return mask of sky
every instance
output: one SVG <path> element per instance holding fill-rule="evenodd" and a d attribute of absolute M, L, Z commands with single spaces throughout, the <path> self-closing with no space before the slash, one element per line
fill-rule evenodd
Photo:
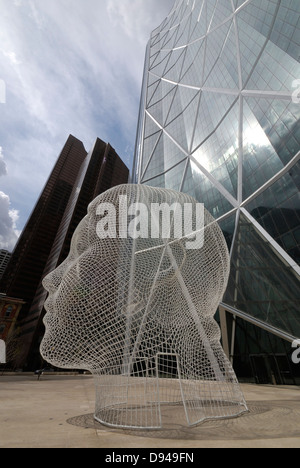
<path fill-rule="evenodd" d="M 173 6 L 174 0 L 0 0 L 0 248 L 12 251 L 70 133 L 81 140 L 88 152 L 98 137 L 111 144 L 131 170 L 132 166 L 146 45 L 152 30 L 159 26 Z"/>

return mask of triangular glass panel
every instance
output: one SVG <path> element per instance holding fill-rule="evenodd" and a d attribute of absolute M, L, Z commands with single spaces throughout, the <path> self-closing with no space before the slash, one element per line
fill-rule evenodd
<path fill-rule="evenodd" d="M 164 166 L 164 156 L 163 133 L 162 133 L 155 147 L 154 151 L 153 151 L 149 162 L 147 165 L 146 170 L 143 175 L 143 180 L 151 178 L 160 174 L 164 172 L 165 171 Z"/>
<path fill-rule="evenodd" d="M 208 139 L 199 147 L 197 151 L 193 153 L 193 157 L 235 198 L 237 199 L 238 183 L 238 170 L 239 148 L 239 105 L 237 102 L 226 117 Z"/>
<path fill-rule="evenodd" d="M 246 0 L 232 0 L 234 1 L 234 5 L 236 9 L 240 7 L 240 6 L 246 2 Z"/>
<path fill-rule="evenodd" d="M 218 0 L 218 3 L 214 12 L 210 27 L 210 31 L 214 29 L 221 24 L 227 19 L 231 17 L 233 13 L 231 2 L 228 2 L 228 0 Z"/>
<path fill-rule="evenodd" d="M 263 227 L 300 267 L 300 229 L 299 225 L 300 215 L 300 160 L 291 169 L 247 204 L 246 209 L 254 219 L 260 223 Z"/>
<path fill-rule="evenodd" d="M 186 1 L 182 3 L 184 4 L 182 16 L 181 20 L 182 19 L 183 19 L 190 13 L 191 9 L 191 3 L 193 3 L 188 0 L 186 0 Z"/>
<path fill-rule="evenodd" d="M 174 87 L 167 83 L 161 84 L 161 86 L 153 100 L 159 99 L 159 96 L 161 96 L 160 100 L 151 105 L 147 110 L 160 125 L 163 126 L 169 113 L 170 107 L 173 101 L 176 90 L 176 86 Z"/>
<path fill-rule="evenodd" d="M 143 178 L 143 182 L 149 186 L 164 188 L 172 189 L 173 190 L 180 191 L 183 176 L 186 163 L 184 160 L 183 162 L 174 167 L 169 171 L 163 174 L 158 175 L 150 180 L 148 180 L 146 176 Z"/>
<path fill-rule="evenodd" d="M 245 200 L 247 198 L 269 180 L 284 167 L 284 166 L 266 134 L 255 116 L 248 105 L 247 101 L 244 99 L 243 111 L 244 109 L 243 132 L 243 196 Z"/>
<path fill-rule="evenodd" d="M 177 83 L 179 82 L 181 72 L 184 59 L 185 58 L 186 50 L 184 47 L 183 49 L 181 49 L 173 50 L 169 61 L 164 73 L 164 78 L 165 78 Z"/>
<path fill-rule="evenodd" d="M 170 111 L 170 109 L 174 101 L 174 98 L 176 94 L 177 89 L 177 85 L 174 87 L 172 84 L 173 88 L 168 93 L 165 97 L 162 102 L 163 114 L 163 118 L 164 126 Z"/>
<path fill-rule="evenodd" d="M 161 131 L 162 130 L 158 127 L 150 116 L 146 114 L 145 119 L 145 125 L 144 134 L 144 138 L 146 138 L 152 135 Z"/>
<path fill-rule="evenodd" d="M 154 89 L 154 84 L 158 84 L 160 80 L 161 79 L 151 73 L 150 71 L 148 74 L 148 79 L 147 84 L 148 88 L 149 88 L 153 87 Z"/>
<path fill-rule="evenodd" d="M 160 78 L 163 74 L 166 68 L 171 55 L 171 52 L 167 51 L 160 51 L 153 64 L 150 69 L 151 72 L 159 76 Z"/>
<path fill-rule="evenodd" d="M 182 14 L 182 9 L 183 5 L 181 4 L 173 13 L 171 17 L 170 18 L 170 23 L 168 25 L 169 29 L 173 27 L 178 23 L 181 12 Z"/>
<path fill-rule="evenodd" d="M 290 99 L 289 101 L 261 98 L 246 98 L 246 102 L 275 150 L 284 165 L 288 164 L 297 153 L 299 151 L 300 143 L 300 108 L 299 104 L 293 103 Z"/>
<path fill-rule="evenodd" d="M 193 144 L 193 152 L 208 138 L 221 122 L 238 98 L 234 95 L 230 94 L 202 91 L 201 100 L 198 115 Z"/>
<path fill-rule="evenodd" d="M 156 38 L 153 42 L 151 46 L 151 56 L 154 52 L 161 51 L 163 42 L 164 42 L 165 38 L 167 34 L 167 32 L 166 31 L 158 34 Z"/>
<path fill-rule="evenodd" d="M 154 151 L 149 164 L 143 178 L 150 178 L 167 171 L 175 165 L 184 160 L 186 156 L 174 142 L 163 133 Z"/>
<path fill-rule="evenodd" d="M 185 101 L 189 104 L 183 109 L 184 104 L 184 100 L 182 99 L 184 92 L 188 90 L 181 87 L 177 95 L 178 97 L 177 101 L 173 104 L 168 118 L 171 122 L 166 125 L 166 132 L 172 136 L 180 145 L 185 151 L 189 152 L 191 146 L 194 126 L 196 119 L 198 109 L 200 92 L 196 94 L 191 102 Z M 177 116 L 171 120 L 174 115 Z M 178 114 L 180 111 L 181 108 L 181 113 Z"/>
<path fill-rule="evenodd" d="M 210 0 L 206 2 L 207 4 L 207 19 L 208 33 L 211 29 L 211 23 L 216 9 L 217 3 L 218 0 Z"/>
<path fill-rule="evenodd" d="M 228 247 L 229 252 L 231 251 L 233 244 L 235 230 L 236 222 L 237 212 L 235 212 L 219 222 L 219 225 L 222 230 L 224 236 Z"/>
<path fill-rule="evenodd" d="M 186 4 L 185 2 L 181 2 L 181 4 L 176 14 L 176 22 L 181 23 L 181 21 L 184 16 L 184 15 L 186 8 Z"/>
<path fill-rule="evenodd" d="M 188 166 L 182 190 L 181 191 L 190 195 L 196 199 L 200 203 L 204 203 L 205 208 L 210 212 L 215 219 L 217 219 L 232 210 L 233 206 L 229 202 L 219 191 L 207 177 L 191 159 Z"/>
<path fill-rule="evenodd" d="M 163 49 L 163 45 L 168 35 L 168 32 L 170 31 L 166 30 L 162 30 L 160 40 L 160 49 Z"/>
<path fill-rule="evenodd" d="M 181 73 L 180 82 L 187 85 L 198 87 L 199 89 L 202 85 L 202 79 L 204 62 L 205 44 L 205 40 L 202 40 L 189 45 L 185 58 Z"/>
<path fill-rule="evenodd" d="M 151 40 L 151 44 L 150 47 L 153 48 L 160 42 L 160 33 L 158 30 L 155 34 L 155 30 L 152 34 Z"/>
<path fill-rule="evenodd" d="M 295 336 L 300 336 L 300 323 L 299 310 L 300 296 L 299 279 L 293 269 L 285 264 L 277 252 L 276 247 L 267 242 L 253 224 L 241 213 L 232 256 L 231 272 L 228 287 L 223 302 L 249 314 L 254 317 Z"/>
<path fill-rule="evenodd" d="M 219 57 L 207 78 L 203 86 L 208 86 L 211 88 L 239 89 L 239 81 L 238 58 L 238 54 L 236 46 L 236 38 L 235 29 L 233 23 L 231 23 L 232 25 L 228 34 L 222 50 Z"/>
<path fill-rule="evenodd" d="M 165 174 L 162 174 L 150 180 L 148 180 L 144 182 L 144 178 L 142 181 L 142 183 L 146 183 L 149 186 L 160 188 L 165 188 Z"/>
<path fill-rule="evenodd" d="M 216 30 L 207 35 L 207 42 L 205 55 L 204 78 L 204 83 L 215 65 L 221 54 L 229 32 L 232 22 L 230 21 L 219 27 L 217 30 Z"/>
<path fill-rule="evenodd" d="M 155 51 L 155 53 L 152 49 L 151 52 L 151 53 L 149 61 L 149 68 L 151 71 L 151 68 L 155 62 L 159 55 L 159 50 Z"/>
<path fill-rule="evenodd" d="M 163 48 L 169 49 L 173 49 L 175 45 L 175 43 L 177 36 L 178 32 L 178 28 L 175 28 L 168 30 L 168 34 L 166 36 L 163 44 L 162 45 Z"/>
<path fill-rule="evenodd" d="M 295 80 L 299 79 L 300 69 L 299 61 L 296 60 L 271 41 L 269 41 L 264 49 L 262 54 L 259 59 L 258 63 L 255 63 L 255 67 L 251 74 L 250 78 L 247 84 L 246 89 L 257 89 L 264 91 L 272 90 L 270 91 L 291 93 L 293 86 Z"/>
<path fill-rule="evenodd" d="M 188 43 L 190 33 L 191 21 L 191 15 L 189 15 L 181 24 L 176 41 L 175 46 L 177 47 L 186 46 Z"/>
<path fill-rule="evenodd" d="M 151 40 L 151 49 L 160 49 L 163 47 L 161 47 L 164 41 L 168 31 L 164 30 L 161 29 L 158 33 L 154 35 Z"/>
<path fill-rule="evenodd" d="M 195 31 L 195 29 L 199 24 L 199 23 L 204 6 L 206 2 L 200 1 L 196 2 L 195 2 L 193 11 L 191 25 L 190 32 L 189 43 L 193 42 L 192 41 L 192 38 Z M 204 35 L 206 31 L 206 29 L 204 33 L 203 31 L 198 38 L 203 36 Z"/>
<path fill-rule="evenodd" d="M 147 107 L 151 104 L 152 98 L 156 91 L 159 85 L 160 81 L 156 76 L 156 80 L 151 84 L 149 84 L 147 91 Z M 148 75 L 151 76 L 151 74 Z"/>
<path fill-rule="evenodd" d="M 161 79 L 158 87 L 155 94 L 154 94 L 151 105 L 158 103 L 159 101 L 167 99 L 169 95 L 177 89 L 177 85 L 174 85 L 174 84 L 164 80 L 165 79 Z"/>
<path fill-rule="evenodd" d="M 191 33 L 190 42 L 191 42 L 201 39 L 199 38 L 204 38 L 207 32 L 208 25 L 207 22 L 207 3 L 205 0 L 199 13 L 199 17 L 194 29 Z"/>
<path fill-rule="evenodd" d="M 152 66 L 152 65 L 156 59 L 159 54 L 161 49 L 161 45 L 159 40 L 152 45 L 151 45 L 149 53 L 150 57 L 150 66 Z"/>
<path fill-rule="evenodd" d="M 252 3 L 241 10 L 237 15 L 236 23 L 238 28 L 238 32 L 240 52 L 241 67 L 243 84 L 245 86 L 252 72 L 254 66 L 262 50 L 266 43 L 266 36 L 260 33 L 256 30 L 254 35 L 253 24 L 254 18 L 251 12 L 253 8 Z M 266 76 L 270 76 L 268 72 Z"/>
<path fill-rule="evenodd" d="M 157 144 L 162 132 L 153 135 L 149 137 L 144 139 L 143 146 L 142 171 L 144 171 L 157 145 Z"/>
<path fill-rule="evenodd" d="M 177 85 L 172 84 L 163 80 L 161 80 L 154 93 L 148 107 L 149 112 L 152 113 L 152 109 L 159 105 L 162 109 L 163 113 L 162 111 L 163 116 L 162 121 L 158 120 L 161 123 L 165 122 L 167 116 L 177 88 Z"/>
<path fill-rule="evenodd" d="M 199 93 L 199 91 L 194 89 L 183 86 L 178 86 L 176 94 L 166 122 L 166 126 L 175 119 L 184 112 L 184 111 L 191 103 Z"/>
<path fill-rule="evenodd" d="M 169 20 L 170 22 L 170 16 L 167 16 L 160 25 L 159 27 L 158 25 L 158 30 L 160 31 L 164 31 L 166 29 L 170 29 L 167 27 Z"/>
<path fill-rule="evenodd" d="M 147 109 L 148 112 L 154 119 L 159 125 L 163 126 L 164 118 L 163 114 L 163 110 L 161 102 L 159 102 L 154 105 L 153 105 Z"/>
<path fill-rule="evenodd" d="M 165 187 L 176 191 L 180 191 L 183 176 L 186 164 L 186 161 L 183 161 L 183 162 L 179 164 L 171 170 L 166 173 L 165 174 Z"/>

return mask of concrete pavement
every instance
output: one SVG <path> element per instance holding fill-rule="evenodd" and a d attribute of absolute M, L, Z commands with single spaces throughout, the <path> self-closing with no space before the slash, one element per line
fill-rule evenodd
<path fill-rule="evenodd" d="M 181 449 L 204 448 L 257 448 L 300 448 L 300 387 L 258 386 L 244 383 L 242 387 L 250 412 L 236 419 L 220 421 L 210 421 L 193 428 L 187 427 L 184 422 L 160 431 L 152 431 L 111 429 L 93 421 L 94 403 L 94 387 L 93 378 L 88 375 L 69 376 L 61 375 L 45 375 L 39 380 L 33 374 L 0 375 L 0 448 L 100 448 L 107 449 L 122 448 Z"/>

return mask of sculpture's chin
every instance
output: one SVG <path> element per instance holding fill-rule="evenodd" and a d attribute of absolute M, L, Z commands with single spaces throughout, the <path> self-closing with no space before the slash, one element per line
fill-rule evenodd
<path fill-rule="evenodd" d="M 48 363 L 54 367 L 61 369 L 70 370 L 79 370 L 90 371 L 91 366 L 83 356 L 76 356 L 74 349 L 70 350 L 65 346 L 63 342 L 58 346 L 58 341 L 51 338 L 51 334 L 46 331 L 46 332 L 40 346 L 40 353 L 44 360 Z"/>

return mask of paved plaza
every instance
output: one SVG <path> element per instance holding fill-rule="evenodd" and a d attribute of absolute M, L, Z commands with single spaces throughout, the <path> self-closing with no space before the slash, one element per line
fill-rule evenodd
<path fill-rule="evenodd" d="M 186 426 L 185 421 L 172 423 L 172 415 L 177 408 L 168 408 L 162 417 L 166 423 L 163 430 L 154 431 L 111 429 L 93 421 L 94 401 L 95 403 L 93 378 L 88 375 L 67 376 L 63 375 L 43 375 L 39 381 L 34 374 L 6 375 L 0 376 L 0 448 L 105 448 L 109 449 L 122 448 L 144 448 L 179 449 L 204 448 L 294 448 L 300 448 L 300 387 L 266 386 L 243 384 L 242 388 L 249 408 L 249 413 L 236 419 L 220 421 L 209 421 L 192 428 Z"/>

